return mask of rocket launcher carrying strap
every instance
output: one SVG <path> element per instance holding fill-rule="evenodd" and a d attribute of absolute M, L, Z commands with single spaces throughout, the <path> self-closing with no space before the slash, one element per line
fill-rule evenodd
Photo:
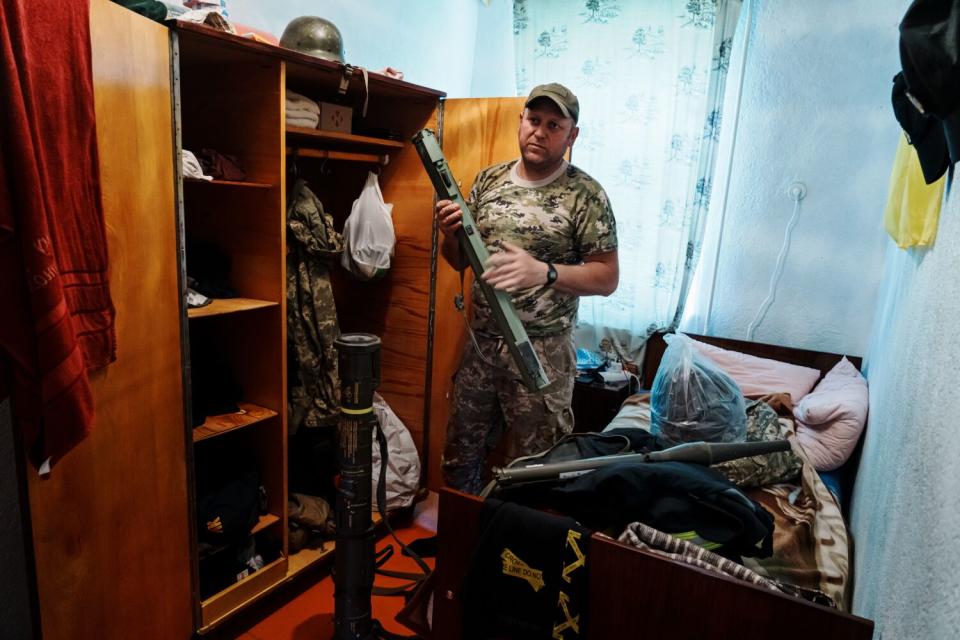
<path fill-rule="evenodd" d="M 462 213 L 462 228 L 457 231 L 461 250 L 467 257 L 481 291 L 486 299 L 511 354 L 521 374 L 525 386 L 532 392 L 542 391 L 550 382 L 534 350 L 508 293 L 494 288 L 481 279 L 489 254 L 481 238 L 472 214 L 456 183 L 437 140 L 432 131 L 424 128 L 414 136 L 412 140 L 438 195 L 443 199 L 448 199 L 459 205 Z"/>

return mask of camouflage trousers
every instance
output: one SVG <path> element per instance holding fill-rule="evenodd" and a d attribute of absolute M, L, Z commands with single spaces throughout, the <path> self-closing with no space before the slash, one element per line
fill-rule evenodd
<path fill-rule="evenodd" d="M 502 440 L 505 459 L 496 461 L 502 465 L 518 457 L 542 452 L 573 429 L 573 415 L 571 406 L 576 364 L 572 333 L 568 332 L 529 339 L 551 383 L 543 393 L 532 393 L 524 387 L 515 363 L 502 339 L 476 336 L 482 354 L 490 363 L 484 362 L 471 341 L 467 342 L 455 380 L 453 409 L 447 430 L 446 441 L 441 464 L 447 486 L 476 495 L 483 489 L 485 468 L 488 458 Z"/>

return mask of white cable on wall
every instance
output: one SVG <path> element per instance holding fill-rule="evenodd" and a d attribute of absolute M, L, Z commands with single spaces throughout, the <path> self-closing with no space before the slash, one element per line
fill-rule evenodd
<path fill-rule="evenodd" d="M 725 220 L 731 181 L 734 155 L 736 147 L 739 119 L 744 83 L 745 69 L 752 23 L 752 14 L 753 4 L 752 0 L 746 0 L 747 10 L 744 26 L 744 37 L 739 70 L 737 96 L 733 116 L 733 126 L 731 142 L 727 165 L 727 170 L 724 182 L 724 191 L 720 215 L 717 244 L 714 254 L 714 261 L 708 295 L 706 309 L 703 319 L 701 334 L 708 335 L 709 328 L 719 267 L 719 260 L 722 244 Z"/>
<path fill-rule="evenodd" d="M 806 193 L 806 187 L 801 183 L 797 182 L 792 184 L 788 189 L 788 196 L 794 200 L 794 211 L 786 227 L 783 244 L 773 273 L 771 276 L 769 289 L 767 297 L 763 302 L 756 316 L 747 329 L 746 341 L 752 341 L 756 329 L 762 322 L 775 299 L 777 286 L 781 277 L 786 257 L 789 250 L 791 235 L 799 217 L 800 209 L 800 203 Z"/>

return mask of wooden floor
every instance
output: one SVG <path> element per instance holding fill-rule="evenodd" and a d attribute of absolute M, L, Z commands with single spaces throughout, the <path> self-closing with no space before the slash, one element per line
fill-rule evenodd
<path fill-rule="evenodd" d="M 332 640 L 334 636 L 334 617 L 333 580 L 329 577 L 306 575 L 287 588 L 283 589 L 201 638 L 215 640 Z M 429 497 L 417 506 L 413 523 L 396 531 L 400 539 L 406 542 L 434 535 L 436 528 L 437 494 L 431 493 Z M 413 636 L 410 630 L 393 620 L 405 602 L 402 596 L 386 597 L 375 595 L 372 599 L 373 615 L 388 631 Z M 378 541 L 377 550 L 388 544 L 394 544 L 395 554 L 383 568 L 399 571 L 418 571 L 417 565 L 412 560 L 400 554 L 395 541 L 387 534 Z M 377 575 L 375 584 L 379 586 L 391 586 L 400 582 Z M 427 563 L 432 567 L 434 559 L 427 559 Z"/>

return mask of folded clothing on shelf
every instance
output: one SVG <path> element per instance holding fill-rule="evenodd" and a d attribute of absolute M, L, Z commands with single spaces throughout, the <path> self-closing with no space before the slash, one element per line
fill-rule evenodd
<path fill-rule="evenodd" d="M 307 97 L 287 89 L 286 93 L 285 108 L 287 124 L 295 126 L 310 128 L 317 128 L 320 117 L 320 108 L 317 102 Z"/>
<path fill-rule="evenodd" d="M 212 149 L 207 148 L 203 148 L 196 155 L 205 174 L 215 179 L 230 181 L 246 181 L 246 174 L 239 161 L 235 156 L 224 154 Z"/>
<path fill-rule="evenodd" d="M 320 109 L 317 102 L 303 95 L 287 89 L 285 93 L 286 101 L 286 109 L 288 113 L 291 111 L 305 111 L 314 113 L 319 115 Z"/>
<path fill-rule="evenodd" d="M 315 114 L 305 114 L 301 115 L 302 111 L 295 115 L 288 111 L 286 115 L 286 121 L 287 125 L 292 126 L 314 129 L 318 128 L 319 122 L 319 115 Z"/>
<path fill-rule="evenodd" d="M 199 161 L 193 153 L 186 149 L 181 149 L 182 170 L 183 176 L 187 178 L 194 178 L 209 181 L 213 180 L 213 176 L 205 175 Z"/>

